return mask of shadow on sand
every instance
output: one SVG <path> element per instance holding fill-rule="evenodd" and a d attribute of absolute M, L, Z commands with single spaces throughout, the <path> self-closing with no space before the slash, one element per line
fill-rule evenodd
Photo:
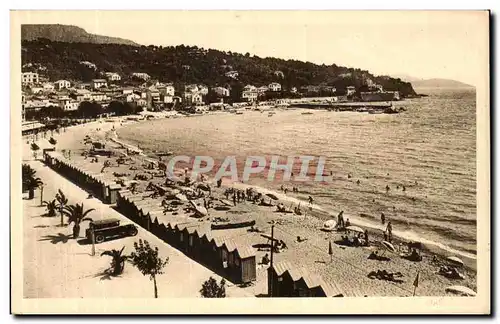
<path fill-rule="evenodd" d="M 111 280 L 114 278 L 119 278 L 122 276 L 118 275 L 114 275 L 112 269 L 109 268 L 95 275 L 94 274 L 94 278 L 100 278 L 100 280 Z"/>
<path fill-rule="evenodd" d="M 49 241 L 53 244 L 62 243 L 67 243 L 69 239 L 72 239 L 72 235 L 67 235 L 60 233 L 56 234 L 58 235 L 46 235 L 37 241 Z"/>

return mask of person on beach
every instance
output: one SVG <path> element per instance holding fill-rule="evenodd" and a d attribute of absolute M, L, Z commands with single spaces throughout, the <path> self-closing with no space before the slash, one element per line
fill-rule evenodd
<path fill-rule="evenodd" d="M 347 220 L 345 222 L 345 227 L 349 227 L 351 225 L 350 222 L 349 218 L 347 218 Z"/>
<path fill-rule="evenodd" d="M 369 237 L 368 230 L 365 230 L 364 234 L 365 240 L 365 246 L 368 246 L 369 244 Z"/>
<path fill-rule="evenodd" d="M 284 190 L 284 194 L 286 195 L 288 190 L 289 189 L 285 187 Z"/>
<path fill-rule="evenodd" d="M 348 179 L 352 179 L 350 178 L 352 177 L 350 173 L 348 173 Z"/>
<path fill-rule="evenodd" d="M 358 184 L 356 185 L 360 185 L 360 180 L 358 179 L 356 183 Z"/>
<path fill-rule="evenodd" d="M 284 186 L 282 185 L 281 184 L 280 191 L 284 191 Z"/>
<path fill-rule="evenodd" d="M 218 179 L 217 182 L 217 187 L 220 188 L 222 184 L 222 179 Z"/>
<path fill-rule="evenodd" d="M 387 239 L 390 243 L 392 240 L 392 225 L 390 221 L 389 221 L 387 225 L 386 231 L 387 233 Z"/>
<path fill-rule="evenodd" d="M 342 210 L 338 215 L 337 227 L 340 229 L 342 229 L 345 227 L 344 218 L 343 220 L 343 215 L 344 211 Z"/>
<path fill-rule="evenodd" d="M 233 203 L 235 207 L 236 205 L 236 192 L 233 192 Z"/>
<path fill-rule="evenodd" d="M 308 200 L 309 204 L 312 205 L 314 201 L 314 200 L 311 195 L 310 197 L 309 195 Z"/>
<path fill-rule="evenodd" d="M 386 193 L 388 193 L 390 189 L 390 188 L 387 184 L 386 186 L 385 190 L 386 188 Z"/>
<path fill-rule="evenodd" d="M 383 213 L 381 213 L 381 222 L 383 226 L 385 223 L 385 214 Z"/>
<path fill-rule="evenodd" d="M 406 191 L 406 188 L 403 184 L 402 189 L 402 191 Z"/>

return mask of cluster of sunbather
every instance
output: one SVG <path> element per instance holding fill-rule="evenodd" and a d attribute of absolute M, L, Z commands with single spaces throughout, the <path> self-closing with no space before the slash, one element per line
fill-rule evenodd
<path fill-rule="evenodd" d="M 378 271 L 373 271 L 369 272 L 368 277 L 368 278 L 373 279 L 385 280 L 388 281 L 401 283 L 404 280 L 398 279 L 403 277 L 403 274 L 400 272 L 389 272 L 385 270 L 376 270 Z"/>

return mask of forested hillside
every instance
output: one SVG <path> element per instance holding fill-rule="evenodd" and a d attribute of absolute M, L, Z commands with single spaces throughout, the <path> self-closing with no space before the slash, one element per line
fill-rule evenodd
<path fill-rule="evenodd" d="M 274 58 L 261 58 L 249 53 L 244 54 L 192 47 L 182 45 L 173 47 L 151 46 L 137 46 L 118 44 L 103 44 L 68 42 L 56 42 L 46 39 L 40 38 L 22 42 L 22 62 L 25 66 L 24 70 L 42 69 L 41 73 L 47 76 L 52 80 L 63 79 L 88 81 L 100 76 L 100 72 L 110 71 L 119 73 L 125 81 L 132 72 L 146 72 L 153 78 L 164 82 L 205 84 L 209 86 L 241 86 L 251 84 L 257 86 L 266 85 L 274 81 L 281 83 L 284 90 L 309 85 L 317 85 L 334 86 L 340 91 L 353 84 L 358 89 L 365 85 L 367 79 L 382 85 L 385 90 L 399 90 L 403 97 L 414 96 L 415 92 L 410 83 L 386 76 L 375 77 L 367 71 L 333 65 L 319 65 L 307 62 Z M 79 63 L 85 60 L 97 65 L 95 70 Z M 226 76 L 229 71 L 238 71 L 237 79 Z M 28 67 L 24 64 L 33 63 Z"/>

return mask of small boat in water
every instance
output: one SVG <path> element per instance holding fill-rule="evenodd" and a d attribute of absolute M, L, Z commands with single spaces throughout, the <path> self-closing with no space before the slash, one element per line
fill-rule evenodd
<path fill-rule="evenodd" d="M 312 112 L 303 112 L 300 114 L 305 115 L 311 115 L 314 113 Z"/>
<path fill-rule="evenodd" d="M 237 111 L 236 113 L 237 115 L 241 115 L 244 113 L 240 111 Z"/>

